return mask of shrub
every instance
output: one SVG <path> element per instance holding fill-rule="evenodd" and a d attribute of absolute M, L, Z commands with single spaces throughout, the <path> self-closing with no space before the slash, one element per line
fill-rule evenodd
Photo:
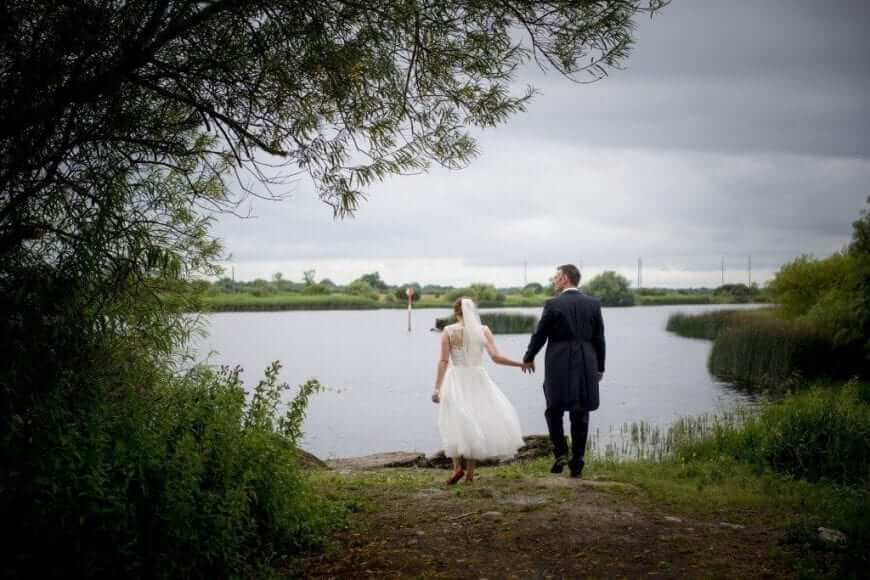
<path fill-rule="evenodd" d="M 308 399 L 319 387 L 315 380 L 303 385 L 283 416 L 277 409 L 285 385 L 277 383 L 278 364 L 271 365 L 247 402 L 238 368 L 215 371 L 198 367 L 182 378 L 164 377 L 153 386 L 114 384 L 88 406 L 72 411 L 59 397 L 44 402 L 55 422 L 48 421 L 37 445 L 52 451 L 29 458 L 25 473 L 4 490 L 4 515 L 16 520 L 17 532 L 6 547 L 17 558 L 3 562 L 5 574 L 40 577 L 69 574 L 82 577 L 258 577 L 301 548 L 318 543 L 337 514 L 315 498 L 299 471 L 294 453 Z"/>

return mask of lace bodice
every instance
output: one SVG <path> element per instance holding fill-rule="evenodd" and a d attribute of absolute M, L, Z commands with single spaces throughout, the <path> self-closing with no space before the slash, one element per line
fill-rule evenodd
<path fill-rule="evenodd" d="M 447 334 L 450 347 L 450 357 L 453 365 L 466 367 L 471 366 L 480 366 L 482 362 L 483 345 L 481 345 L 478 353 L 468 353 L 465 348 L 464 341 L 464 332 L 461 323 L 458 323 L 447 326 L 444 330 Z"/>

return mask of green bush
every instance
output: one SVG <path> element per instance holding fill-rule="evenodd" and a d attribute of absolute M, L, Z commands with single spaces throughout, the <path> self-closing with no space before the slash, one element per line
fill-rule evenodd
<path fill-rule="evenodd" d="M 84 406 L 80 399 L 74 410 L 57 392 L 42 404 L 43 427 L 26 462 L 18 461 L 19 477 L 6 481 L 3 491 L 4 516 L 16 522 L 16 532 L 4 547 L 16 557 L 1 564 L 5 576 L 20 577 L 114 577 L 199 578 L 260 576 L 303 548 L 317 544 L 338 515 L 310 491 L 296 463 L 295 448 L 308 399 L 320 386 L 314 381 L 304 384 L 284 415 L 277 412 L 281 394 L 287 387 L 277 382 L 278 365 L 271 366 L 248 402 L 237 369 L 216 371 L 198 367 L 181 378 L 163 377 L 158 384 L 114 384 Z"/>
<path fill-rule="evenodd" d="M 870 406 L 867 399 L 868 385 L 852 383 L 833 389 L 817 387 L 795 394 L 787 395 L 783 401 L 765 406 L 761 411 L 745 420 L 742 425 L 720 424 L 705 438 L 678 447 L 676 454 L 685 460 L 706 458 L 711 459 L 725 455 L 798 478 L 814 481 L 826 479 L 841 483 L 866 484 L 870 481 Z"/>

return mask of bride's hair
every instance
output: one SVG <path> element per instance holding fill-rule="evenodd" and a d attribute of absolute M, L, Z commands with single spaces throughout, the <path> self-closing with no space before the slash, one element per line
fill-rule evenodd
<path fill-rule="evenodd" d="M 457 318 L 462 318 L 462 303 L 461 305 L 463 299 L 470 298 L 465 296 L 461 296 L 454 301 L 453 308 L 454 313 Z"/>

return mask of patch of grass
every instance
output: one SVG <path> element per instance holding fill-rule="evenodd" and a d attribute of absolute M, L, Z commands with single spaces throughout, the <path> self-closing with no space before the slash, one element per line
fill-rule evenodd
<path fill-rule="evenodd" d="M 633 499 L 653 509 L 665 509 L 676 515 L 749 526 L 764 526 L 781 532 L 801 577 L 857 578 L 870 564 L 865 548 L 870 538 L 870 512 L 867 508 L 870 497 L 866 488 L 842 485 L 827 481 L 813 483 L 784 476 L 767 469 L 763 470 L 730 457 L 723 456 L 715 458 L 672 459 L 661 462 L 643 461 L 620 462 L 594 459 L 587 467 L 590 477 L 601 476 L 636 486 L 641 492 L 623 491 L 631 494 Z M 818 540 L 818 527 L 834 528 L 847 534 L 847 543 L 837 546 Z"/>

